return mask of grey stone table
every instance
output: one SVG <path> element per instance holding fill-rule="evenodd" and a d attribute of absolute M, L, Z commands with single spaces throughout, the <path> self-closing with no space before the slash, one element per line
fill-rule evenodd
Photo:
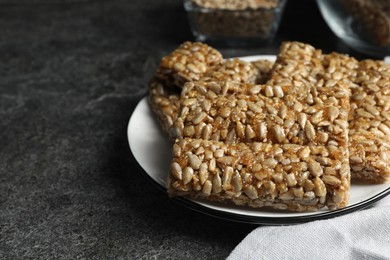
<path fill-rule="evenodd" d="M 171 51 L 184 41 L 193 39 L 180 0 L 99 1 L 53 0 L 0 0 L 0 259 L 224 259 L 255 226 L 218 219 L 192 211 L 175 203 L 150 183 L 130 152 L 126 136 L 126 126 L 136 104 L 146 93 L 146 85 L 161 57 Z M 238 49 L 220 48 L 226 57 L 240 55 L 275 54 L 281 40 L 298 40 L 308 42 L 327 51 L 353 52 L 335 38 L 323 21 L 313 1 L 289 1 L 275 44 L 265 47 Z"/>

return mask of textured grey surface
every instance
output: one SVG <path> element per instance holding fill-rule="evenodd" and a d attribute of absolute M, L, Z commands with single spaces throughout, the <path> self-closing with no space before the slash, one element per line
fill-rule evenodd
<path fill-rule="evenodd" d="M 136 104 L 146 93 L 146 82 L 153 72 L 160 58 L 184 41 L 192 39 L 180 1 L 155 1 L 51 1 L 2 1 L 0 7 L 0 259 L 225 259 L 230 252 L 255 226 L 225 221 L 194 212 L 171 201 L 165 194 L 152 186 L 132 156 L 127 144 L 126 133 L 127 122 Z M 316 11 L 311 18 L 324 30 L 320 38 L 307 36 L 317 33 L 318 27 L 305 32 L 296 31 L 305 21 L 296 20 L 296 11 L 286 11 L 286 19 L 274 46 L 254 49 L 221 49 L 226 56 L 275 53 L 280 39 L 304 40 L 329 50 L 346 49 L 331 35 Z"/>

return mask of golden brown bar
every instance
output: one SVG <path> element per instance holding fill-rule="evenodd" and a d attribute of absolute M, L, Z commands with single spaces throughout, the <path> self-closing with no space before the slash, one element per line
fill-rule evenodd
<path fill-rule="evenodd" d="M 253 83 L 256 81 L 264 79 L 269 72 L 272 63 L 265 60 L 259 60 L 253 63 L 249 63 L 238 59 L 232 59 L 221 62 L 222 57 L 218 51 L 202 43 L 194 43 L 186 42 L 180 46 L 170 54 L 163 58 L 155 76 L 151 80 L 148 85 L 149 91 L 149 102 L 163 130 L 172 138 L 174 138 L 172 131 L 173 122 L 176 120 L 180 104 L 179 101 L 181 90 L 185 82 L 197 80 L 201 77 L 203 81 L 226 80 L 241 82 Z M 182 66 L 174 63 L 188 64 L 191 67 L 190 63 L 200 67 L 206 66 L 205 72 L 194 74 L 188 70 L 178 70 Z M 202 58 L 202 56 L 211 54 L 215 58 L 211 59 Z M 177 81 L 178 78 L 182 78 Z"/>
<path fill-rule="evenodd" d="M 211 140 L 193 139 L 184 138 L 176 141 L 173 147 L 173 157 L 168 191 L 171 196 L 185 196 L 216 201 L 230 201 L 238 205 L 246 205 L 257 208 L 267 206 L 282 210 L 305 211 L 314 211 L 325 206 L 331 209 L 346 207 L 348 201 L 350 180 L 348 157 L 345 149 L 335 146 L 305 146 L 284 144 L 280 145 L 255 142 L 248 144 L 241 143 L 231 144 Z"/>
<path fill-rule="evenodd" d="M 319 88 L 318 95 L 318 100 L 314 105 L 303 104 L 291 96 L 285 97 L 283 91 L 279 88 L 268 89 L 269 85 L 237 84 L 222 82 L 190 82 L 185 85 L 180 101 L 181 105 L 181 110 L 176 122 L 176 133 L 178 138 L 184 137 L 210 139 L 220 141 L 225 141 L 229 143 L 257 141 L 275 143 L 286 143 L 306 145 L 335 145 L 347 147 L 348 127 L 349 96 L 342 87 L 334 86 L 330 98 L 326 88 L 323 94 Z M 268 91 L 272 91 L 273 99 L 259 93 Z M 249 95 L 242 93 L 250 93 Z"/>
<path fill-rule="evenodd" d="M 167 87 L 175 87 L 182 88 L 185 82 L 199 80 L 205 73 L 216 65 L 220 65 L 223 61 L 222 55 L 215 49 L 205 44 L 198 42 L 185 42 L 167 56 L 163 57 L 156 72 L 156 77 Z"/>
<path fill-rule="evenodd" d="M 356 85 L 352 88 L 350 122 L 350 161 L 353 178 L 361 179 L 376 182 L 383 182 L 390 178 L 390 74 L 390 66 L 381 61 L 365 60 L 360 62 L 356 77 L 354 81 Z"/>
<path fill-rule="evenodd" d="M 172 138 L 174 137 L 172 126 L 175 120 L 176 121 L 179 109 L 180 104 L 179 100 L 180 96 L 180 91 L 175 88 L 164 87 L 164 85 L 155 78 L 151 78 L 153 79 L 149 83 L 149 89 L 148 101 L 152 110 L 156 116 L 159 123 L 163 130 Z"/>
<path fill-rule="evenodd" d="M 278 62 L 283 65 L 277 65 L 274 69 L 276 74 L 281 75 L 287 75 L 290 65 L 295 63 L 294 71 L 299 68 L 294 57 L 301 57 L 304 61 L 308 62 L 315 57 L 322 61 L 316 72 L 308 72 L 305 78 L 314 77 L 323 74 L 328 74 L 328 78 L 342 79 L 347 82 L 351 88 L 352 95 L 350 99 L 351 107 L 349 118 L 350 129 L 349 138 L 350 145 L 349 147 L 352 178 L 373 182 L 383 182 L 389 179 L 390 173 L 390 146 L 389 137 L 390 121 L 389 111 L 390 67 L 382 61 L 366 60 L 359 62 L 348 56 L 336 53 L 327 54 L 322 57 L 313 49 L 308 46 L 308 54 L 299 56 L 298 54 L 291 55 L 291 50 L 296 48 L 290 43 L 281 48 L 281 53 Z M 309 103 L 313 103 L 314 100 L 311 92 L 305 96 L 301 95 L 301 99 L 305 99 Z M 276 82 L 287 85 L 290 81 L 283 80 L 279 78 Z M 297 90 L 304 91 L 298 83 Z M 292 95 L 296 95 L 296 92 L 289 90 Z M 271 79 L 270 83 L 275 82 Z"/>
<path fill-rule="evenodd" d="M 352 77 L 355 69 L 359 63 L 355 59 L 348 56 L 336 53 L 325 55 L 319 50 L 310 45 L 298 42 L 285 42 L 281 45 L 280 52 L 278 55 L 269 80 L 265 85 L 277 85 L 281 87 L 286 95 L 290 95 L 295 97 L 303 103 L 312 104 L 316 102 L 316 97 L 313 91 L 326 88 L 328 92 L 328 96 L 331 96 L 333 86 L 338 85 L 345 88 L 345 91 L 349 91 L 351 83 L 348 77 Z"/>

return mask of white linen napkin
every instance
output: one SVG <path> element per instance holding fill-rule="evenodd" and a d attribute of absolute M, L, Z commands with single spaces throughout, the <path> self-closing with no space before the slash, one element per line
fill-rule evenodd
<path fill-rule="evenodd" d="M 315 221 L 303 224 L 287 226 L 262 226 L 257 228 L 248 235 L 231 253 L 227 260 L 268 259 L 333 259 L 390 259 L 390 195 L 377 203 L 371 208 L 326 220 Z"/>

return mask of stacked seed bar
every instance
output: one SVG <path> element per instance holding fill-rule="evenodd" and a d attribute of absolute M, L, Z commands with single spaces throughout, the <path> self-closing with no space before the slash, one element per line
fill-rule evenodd
<path fill-rule="evenodd" d="M 333 75 L 337 70 L 327 71 L 327 63 L 320 52 L 310 46 L 298 43 L 286 43 L 282 47 L 274 68 L 282 68 L 279 64 L 291 64 L 292 70 L 287 73 L 276 69 L 271 74 L 271 80 L 264 85 L 235 82 L 219 78 L 209 81 L 197 81 L 186 83 L 181 94 L 179 115 L 175 122 L 177 138 L 172 166 L 169 192 L 172 196 L 183 195 L 219 200 L 229 199 L 235 203 L 258 207 L 265 205 L 292 210 L 313 210 L 326 206 L 332 209 L 343 207 L 347 205 L 350 178 L 348 156 L 348 133 L 349 85 L 341 79 L 335 79 Z M 236 173 L 233 187 L 229 182 L 230 171 Z M 314 98 L 312 102 L 304 102 L 309 94 Z M 298 84 L 296 90 L 290 86 L 294 83 Z M 256 145 L 256 150 L 251 146 Z"/>
<path fill-rule="evenodd" d="M 383 181 L 388 175 L 389 142 L 387 132 L 389 128 L 388 67 L 380 62 L 358 62 L 353 58 L 336 53 L 324 55 L 310 45 L 294 42 L 283 44 L 275 64 L 262 61 L 249 64 L 236 59 L 215 64 L 211 63 L 202 75 L 185 75 L 181 81 L 171 81 L 168 86 L 167 79 L 181 78 L 177 76 L 156 77 L 150 85 L 152 106 L 164 125 L 164 116 L 169 115 L 166 130 L 170 130 L 171 137 L 177 137 L 174 147 L 174 156 L 169 183 L 169 195 L 198 197 L 221 201 L 228 200 L 237 204 L 255 207 L 270 206 L 276 208 L 302 211 L 313 210 L 326 206 L 333 209 L 347 206 L 349 183 L 349 150 L 351 150 L 351 168 L 356 172 L 355 177 Z M 350 86 L 352 91 L 352 110 L 361 111 L 350 114 L 351 132 L 348 136 L 348 121 Z M 379 112 L 367 107 L 367 103 L 378 106 Z M 159 72 L 167 64 L 174 64 L 166 60 L 160 65 Z M 191 49 L 191 43 L 185 43 L 185 49 Z M 166 91 L 175 85 L 176 91 Z M 187 57 L 190 61 L 196 50 Z M 362 109 L 372 114 L 367 116 Z M 180 73 L 172 70 L 171 74 Z M 378 87 L 372 86 L 379 82 Z M 177 60 L 174 54 L 172 60 Z"/>
<path fill-rule="evenodd" d="M 172 128 L 174 120 L 176 120 L 180 104 L 179 101 L 181 91 L 185 83 L 200 80 L 209 81 L 221 79 L 228 79 L 232 81 L 253 83 L 258 82 L 264 82 L 267 78 L 273 64 L 267 60 L 260 60 L 250 63 L 236 59 L 223 61 L 222 56 L 218 51 L 205 44 L 197 42 L 193 43 L 189 42 L 185 42 L 170 54 L 163 58 L 157 70 L 156 74 L 149 83 L 149 102 L 163 129 L 174 140 L 175 136 Z"/>
<path fill-rule="evenodd" d="M 337 66 L 337 72 L 332 75 L 336 79 L 350 81 L 352 95 L 351 96 L 351 108 L 349 118 L 350 131 L 349 136 L 349 143 L 351 172 L 352 178 L 381 183 L 386 181 L 390 176 L 390 166 L 388 160 L 390 157 L 390 115 L 390 89 L 390 66 L 381 61 L 364 60 L 359 62 L 350 57 L 335 53 L 324 55 L 324 61 L 328 71 L 334 71 Z M 290 51 L 288 59 L 290 61 L 274 66 L 274 72 L 282 75 L 298 69 L 297 67 L 292 67 L 291 62 L 294 56 L 306 60 L 307 56 L 300 56 L 291 52 Z M 305 91 L 302 87 L 300 82 L 293 82 L 294 90 L 288 89 L 294 95 L 301 95 L 309 103 L 315 101 L 310 92 L 306 97 Z M 290 82 L 276 81 L 280 85 L 286 84 L 289 87 Z M 312 49 L 312 56 L 318 54 Z"/>
<path fill-rule="evenodd" d="M 171 135 L 173 123 L 176 119 L 179 108 L 179 100 L 181 89 L 186 82 L 198 80 L 215 67 L 221 65 L 223 61 L 222 55 L 216 50 L 205 44 L 197 42 L 193 43 L 189 42 L 185 42 L 170 54 L 162 58 L 155 76 L 149 83 L 149 102 L 159 121 L 164 131 L 168 133 L 171 138 L 175 135 Z"/>
<path fill-rule="evenodd" d="M 189 81 L 199 80 L 209 69 L 222 63 L 223 59 L 221 54 L 216 50 L 207 45 L 198 42 L 194 43 L 189 42 L 185 42 L 170 54 L 162 58 L 161 62 L 156 72 L 156 76 L 165 86 L 182 88 L 184 84 Z"/>
<path fill-rule="evenodd" d="M 173 122 L 176 120 L 179 109 L 180 90 L 170 87 L 165 87 L 163 83 L 159 82 L 155 77 L 149 83 L 149 102 L 153 111 L 157 116 L 157 118 L 163 130 L 171 136 L 174 136 L 170 133 L 172 130 Z"/>
<path fill-rule="evenodd" d="M 380 61 L 365 60 L 360 62 L 357 74 L 354 80 L 356 84 L 352 89 L 350 121 L 350 161 L 353 177 L 374 182 L 384 182 L 390 177 L 390 165 L 389 161 L 390 157 L 390 66 Z"/>
<path fill-rule="evenodd" d="M 229 144 L 223 142 L 208 140 L 183 138 L 177 140 L 173 147 L 174 153 L 169 182 L 169 193 L 174 196 L 190 196 L 194 198 L 206 198 L 210 200 L 219 201 L 229 200 L 238 205 L 247 205 L 253 207 L 271 206 L 277 209 L 285 209 L 297 211 L 314 211 L 326 205 L 332 209 L 345 207 L 348 201 L 349 171 L 348 157 L 344 154 L 345 150 L 335 146 L 305 146 L 289 144 L 271 144 L 258 142 Z"/>
<path fill-rule="evenodd" d="M 176 134 L 178 138 L 186 137 L 208 139 L 230 143 L 258 141 L 283 144 L 321 145 L 347 146 L 348 128 L 349 95 L 344 86 L 334 85 L 331 92 L 326 88 L 320 88 L 316 95 L 320 97 L 317 102 L 310 105 L 301 103 L 293 96 L 284 94 L 283 90 L 277 86 L 272 86 L 273 98 L 260 94 L 266 92 L 270 85 L 237 84 L 230 82 L 205 82 L 199 81 L 187 83 L 182 93 L 181 100 L 181 110 L 175 123 L 176 127 Z"/>
<path fill-rule="evenodd" d="M 192 82 L 187 84 L 182 92 L 181 102 L 181 111 L 176 123 L 176 131 L 179 138 L 183 137 L 200 138 L 204 126 L 211 131 L 203 131 L 210 135 L 203 138 L 230 142 L 239 142 L 258 141 L 276 143 L 290 143 L 306 145 L 347 145 L 348 127 L 347 121 L 349 109 L 349 85 L 341 79 L 336 80 L 334 74 L 341 73 L 337 70 L 327 71 L 328 62 L 312 46 L 296 43 L 286 43 L 282 46 L 270 80 L 265 85 L 239 84 L 230 81 Z M 279 68 L 279 64 L 288 65 L 283 73 Z"/>

